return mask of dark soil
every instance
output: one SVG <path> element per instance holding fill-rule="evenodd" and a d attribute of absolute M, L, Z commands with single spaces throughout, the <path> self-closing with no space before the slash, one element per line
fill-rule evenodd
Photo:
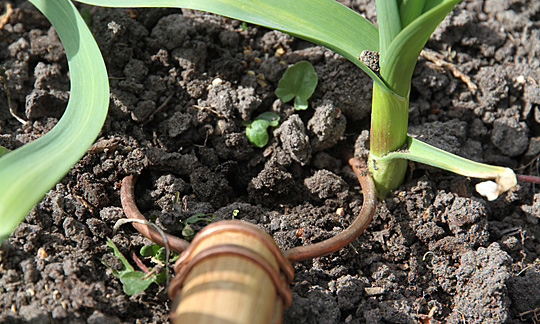
<path fill-rule="evenodd" d="M 0 323 L 166 323 L 171 306 L 163 287 L 153 285 L 143 293 L 128 297 L 119 282 L 102 262 L 118 263 L 105 243 L 121 214 L 119 187 L 123 176 L 140 173 L 136 195 L 141 210 L 175 235 L 182 236 L 182 221 L 196 213 L 212 213 L 217 220 L 237 218 L 256 223 L 270 233 L 282 249 L 323 240 L 341 231 L 359 211 L 362 201 L 358 183 L 340 154 L 343 144 L 352 148 L 360 133 L 359 147 L 369 128 L 371 82 L 359 69 L 333 52 L 284 34 L 251 25 L 244 31 L 238 21 L 204 13 L 178 9 L 126 10 L 91 8 L 92 28 L 106 61 L 112 90 L 109 116 L 95 146 L 33 210 L 0 249 Z M 284 323 L 428 323 L 427 314 L 444 323 L 500 323 L 537 322 L 540 316 L 540 194 L 538 188 L 525 182 L 491 203 L 474 192 L 476 181 L 420 165 L 412 165 L 405 184 L 381 202 L 373 222 L 357 241 L 332 255 L 295 264 L 294 302 L 284 313 Z M 540 143 L 540 2 L 522 0 L 464 1 L 445 19 L 426 46 L 479 88 L 475 92 L 460 78 L 425 54 L 418 63 L 411 93 L 410 132 L 430 143 L 474 160 L 511 167 L 520 173 L 537 174 Z M 49 131 L 61 115 L 69 95 L 67 62 L 61 44 L 47 21 L 28 3 L 18 1 L 7 24 L 0 31 L 0 55 L 15 111 L 29 122 L 22 126 L 8 111 L 6 91 L 0 92 L 0 145 L 15 149 Z M 277 82 L 288 65 L 308 59 L 317 69 L 319 84 L 307 111 L 297 112 L 274 96 Z M 258 149 L 249 144 L 241 122 L 268 110 L 279 113 L 282 121 L 265 149 Z M 127 224 L 112 239 L 126 256 L 149 242 Z M 375 12 L 372 1 L 342 0 L 372 20 Z M 172 206 L 178 192 L 182 206 Z M 201 222 L 192 226 L 196 230 L 205 224 Z"/>

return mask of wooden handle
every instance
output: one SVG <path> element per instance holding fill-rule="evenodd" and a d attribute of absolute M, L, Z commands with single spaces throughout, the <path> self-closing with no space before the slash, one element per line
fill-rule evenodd
<path fill-rule="evenodd" d="M 291 294 L 289 285 L 293 277 L 293 267 L 283 256 L 270 236 L 252 224 L 239 221 L 222 221 L 205 227 L 195 238 L 187 250 L 183 252 L 175 265 L 176 276 L 171 283 L 169 294 L 175 302 L 171 317 L 173 324 L 203 324 L 263 324 L 280 323 L 282 310 L 291 303 Z"/>

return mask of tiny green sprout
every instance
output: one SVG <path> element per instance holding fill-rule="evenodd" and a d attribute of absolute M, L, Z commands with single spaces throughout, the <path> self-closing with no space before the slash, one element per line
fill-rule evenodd
<path fill-rule="evenodd" d="M 177 191 L 175 194 L 174 198 L 173 199 L 173 205 L 178 205 L 180 202 L 180 192 Z"/>
<path fill-rule="evenodd" d="M 241 30 L 243 31 L 247 30 L 248 26 L 247 28 L 247 24 L 246 22 L 242 22 L 241 25 Z"/>
<path fill-rule="evenodd" d="M 111 239 L 107 239 L 107 245 L 112 249 L 115 256 L 122 262 L 124 269 L 119 271 L 119 270 L 114 269 L 104 262 L 101 262 L 110 269 L 113 273 L 122 283 L 124 292 L 128 295 L 131 295 L 142 292 L 148 288 L 150 284 L 154 282 L 157 283 L 161 282 L 159 276 L 154 273 L 149 275 L 144 272 L 140 271 L 135 271 L 123 254 L 119 250 Z"/>
<path fill-rule="evenodd" d="M 287 102 L 295 98 L 294 103 L 295 110 L 304 110 L 308 108 L 308 100 L 314 92 L 318 82 L 318 78 L 314 67 L 307 61 L 300 61 L 287 69 L 278 83 L 278 87 L 275 92 L 276 96 L 284 102 Z"/>
<path fill-rule="evenodd" d="M 234 211 L 233 209 L 232 215 L 232 219 L 234 219 L 238 216 L 239 212 L 238 208 L 237 210 L 236 208 Z"/>
<path fill-rule="evenodd" d="M 268 142 L 269 138 L 267 131 L 269 126 L 276 127 L 279 123 L 280 118 L 278 114 L 271 112 L 264 112 L 258 116 L 252 121 L 247 121 L 243 123 L 246 128 L 246 135 L 251 143 L 256 146 L 260 148 L 265 146 Z"/>

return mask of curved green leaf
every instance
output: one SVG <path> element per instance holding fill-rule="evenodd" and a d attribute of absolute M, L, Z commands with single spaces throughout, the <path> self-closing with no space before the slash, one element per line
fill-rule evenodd
<path fill-rule="evenodd" d="M 376 82 L 385 87 L 384 82 L 370 69 L 357 58 L 363 50 L 379 51 L 379 38 L 377 28 L 362 16 L 334 0 L 152 0 L 77 0 L 80 2 L 93 5 L 108 7 L 172 7 L 185 8 L 205 11 L 282 31 L 326 47 L 340 54 L 358 66 Z"/>
<path fill-rule="evenodd" d="M 119 278 L 123 285 L 123 289 L 125 293 L 129 296 L 142 292 L 148 288 L 151 283 L 156 281 L 156 275 L 147 276 L 147 274 L 141 271 L 130 271 L 132 272 L 127 272 L 123 274 Z"/>
<path fill-rule="evenodd" d="M 90 32 L 77 10 L 69 0 L 30 0 L 48 18 L 55 28 L 64 46 L 68 60 L 71 79 L 70 99 L 63 117 L 51 131 L 31 143 L 0 157 L 0 225 L 0 239 L 6 238 L 16 226 L 52 186 L 59 181 L 82 156 L 98 135 L 106 117 L 109 100 L 109 88 L 107 74 L 101 54 Z"/>
<path fill-rule="evenodd" d="M 408 136 L 407 139 L 407 149 L 389 153 L 385 156 L 378 159 L 376 163 L 384 163 L 398 159 L 405 159 L 426 164 L 465 176 L 486 179 L 494 179 L 496 182 L 494 193 L 486 195 L 479 191 L 483 195 L 487 196 L 489 200 L 493 200 L 499 195 L 515 186 L 517 183 L 516 175 L 510 168 L 490 165 L 469 160 L 445 151 Z"/>
<path fill-rule="evenodd" d="M 445 17 L 461 0 L 444 0 L 438 5 L 424 13 L 404 28 L 393 40 L 385 53 L 381 53 L 380 60 L 380 68 L 382 77 L 393 91 L 402 96 L 408 96 L 412 75 L 419 55 L 425 44 L 437 26 Z"/>

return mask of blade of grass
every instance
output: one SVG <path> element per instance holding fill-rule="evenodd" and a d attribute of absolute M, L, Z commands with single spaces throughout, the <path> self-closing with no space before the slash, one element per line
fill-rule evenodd
<path fill-rule="evenodd" d="M 362 16 L 334 0 L 230 0 L 77 0 L 80 2 L 96 6 L 133 8 L 142 7 L 177 7 L 205 11 L 282 31 L 326 47 L 342 55 L 359 67 L 381 86 L 387 87 L 377 75 L 357 58 L 363 50 L 379 51 L 379 37 L 377 28 Z"/>
<path fill-rule="evenodd" d="M 35 141 L 0 157 L 0 225 L 0 239 L 6 238 L 16 226 L 53 185 L 58 182 L 83 155 L 98 135 L 106 117 L 109 100 L 109 88 L 107 74 L 101 54 L 88 28 L 70 0 L 30 0 L 34 5 L 46 16 L 55 28 L 64 46 L 67 56 L 71 79 L 70 98 L 63 117 L 53 129 Z"/>

